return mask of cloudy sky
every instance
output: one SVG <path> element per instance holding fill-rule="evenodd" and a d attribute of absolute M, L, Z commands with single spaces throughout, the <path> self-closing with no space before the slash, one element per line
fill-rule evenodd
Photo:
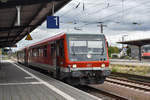
<path fill-rule="evenodd" d="M 47 29 L 46 26 L 46 22 L 45 22 L 39 27 L 32 32 L 31 35 L 33 39 L 32 41 L 27 41 L 23 39 L 23 40 L 18 43 L 18 47 L 20 48 L 27 45 L 43 39 L 54 35 L 63 32 L 70 32 L 79 33 L 77 32 L 84 33 L 99 33 L 100 35 L 100 27 L 97 26 L 101 24 L 102 24 L 106 26 L 105 28 L 104 26 L 104 34 L 106 35 L 107 39 L 111 45 L 117 45 L 116 42 L 121 41 L 123 35 L 124 36 L 125 34 L 125 40 L 132 40 L 139 39 L 150 38 L 150 0 L 72 0 L 72 1 L 62 8 L 62 9 L 55 13 L 55 16 L 59 16 L 60 18 L 60 29 Z"/>

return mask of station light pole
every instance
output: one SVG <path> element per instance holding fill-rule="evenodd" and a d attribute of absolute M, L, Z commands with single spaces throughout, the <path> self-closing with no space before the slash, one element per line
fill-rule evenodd
<path fill-rule="evenodd" d="M 139 46 L 139 61 L 143 60 L 142 59 L 141 47 L 143 46 L 139 45 L 138 48 Z"/>
<path fill-rule="evenodd" d="M 20 19 L 21 21 L 20 15 L 21 17 L 21 6 L 16 6 L 17 12 L 17 26 L 20 26 L 21 24 Z"/>
<path fill-rule="evenodd" d="M 122 35 L 122 42 L 124 42 L 126 36 L 129 36 L 127 35 Z M 122 50 L 124 46 L 124 45 L 123 43 L 122 46 Z"/>
<path fill-rule="evenodd" d="M 101 33 L 103 33 L 103 27 L 107 27 L 107 25 L 105 25 L 101 24 L 96 26 L 100 27 Z"/>

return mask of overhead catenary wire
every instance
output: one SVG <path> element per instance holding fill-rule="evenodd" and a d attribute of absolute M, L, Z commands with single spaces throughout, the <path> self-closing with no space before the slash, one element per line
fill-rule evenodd
<path fill-rule="evenodd" d="M 101 8 L 97 10 L 96 10 L 96 12 L 92 12 L 92 13 L 87 13 L 85 15 L 83 13 L 85 13 L 86 12 L 78 11 L 79 13 L 76 13 L 77 16 L 75 18 L 73 18 L 73 20 L 80 20 L 80 21 L 83 21 L 81 19 L 84 18 L 85 16 L 93 15 L 94 14 L 98 12 L 102 11 L 107 8 L 108 6 L 107 6 L 101 9 Z M 76 8 L 78 8 L 80 2 L 78 2 L 78 4 Z M 98 7 L 97 6 L 95 7 L 97 9 Z M 64 17 L 67 16 L 64 14 Z M 107 2 L 106 2 L 108 4 L 108 0 L 107 0 Z M 114 5 L 110 6 L 113 7 Z M 74 14 L 75 15 L 75 13 Z M 116 5 L 115 6 L 116 6 Z M 110 8 L 110 7 L 109 7 Z M 95 10 L 94 11 L 95 11 Z M 72 15 L 72 14 L 71 14 Z M 62 16 L 61 16 L 62 17 Z M 67 18 L 67 17 L 66 17 Z M 69 18 L 69 17 L 68 18 Z"/>
<path fill-rule="evenodd" d="M 113 17 L 113 19 L 118 17 L 118 16 L 116 17 L 116 15 L 119 15 L 120 13 L 122 13 L 122 10 L 112 14 L 104 17 L 100 19 L 97 22 L 103 21 L 102 22 L 108 21 L 109 19 L 112 19 L 110 17 Z M 145 5 L 146 4 L 146 5 L 150 3 L 150 1 L 143 2 L 133 7 L 130 7 L 130 8 L 124 9 L 124 12 L 126 12 L 130 10 L 131 11 L 131 10 L 140 7 L 141 5 Z M 86 26 L 86 25 L 90 25 L 86 23 L 85 25 L 81 25 L 81 26 L 79 26 L 80 28 Z M 103 20 L 108 18 L 108 20 Z M 93 22 L 92 24 L 94 24 Z M 119 17 L 121 17 L 119 16 Z M 127 14 L 126 14 L 127 15 Z M 96 23 L 95 24 L 96 24 Z"/>
<path fill-rule="evenodd" d="M 124 12 L 126 12 L 130 10 L 131 11 L 133 9 L 140 7 L 140 5 L 145 4 L 146 4 L 150 3 L 150 1 L 149 0 L 145 2 L 144 2 L 141 4 L 136 5 L 136 6 L 125 9 L 124 8 Z M 100 20 L 112 17 L 113 16 L 115 16 L 123 12 L 121 11 L 123 10 L 121 10 L 117 12 L 107 16 L 100 19 L 98 20 Z"/>
<path fill-rule="evenodd" d="M 81 18 L 84 18 L 84 16 L 88 16 L 89 15 L 86 11 L 82 12 L 82 11 L 83 10 L 79 11 L 75 14 L 74 14 L 76 17 L 72 19 L 74 20 L 78 22 L 80 21 L 81 22 L 85 22 L 81 20 L 83 19 Z M 70 17 L 65 17 L 65 16 L 62 18 L 68 18 Z M 72 13 L 71 15 L 73 16 Z M 100 8 L 100 10 L 101 10 L 101 9 Z M 76 16 L 77 15 L 79 16 Z M 77 20 L 78 20 L 79 21 L 77 21 Z"/>
<path fill-rule="evenodd" d="M 95 9 L 92 8 L 90 7 L 90 9 L 94 10 L 94 11 L 97 10 L 96 12 L 93 12 L 93 13 L 87 14 L 87 16 L 91 14 L 91 15 L 97 13 L 99 10 L 102 10 L 108 8 L 108 4 L 109 3 L 108 0 L 107 0 L 107 2 L 105 2 L 106 3 L 106 6 L 104 7 L 102 9 L 100 8 L 100 9 L 98 9 L 101 5 L 104 5 L 104 3 L 101 4 L 98 4 L 98 2 L 96 3 L 96 5 L 95 4 L 93 5 Z M 79 11 L 79 13 L 77 13 L 76 15 L 79 15 L 77 17 L 80 17 L 81 15 L 83 15 L 82 13 L 84 12 Z M 86 6 L 88 6 L 87 4 Z M 86 7 L 89 8 L 89 7 Z M 89 9 L 88 9 L 89 12 Z M 77 1 L 76 1 L 77 2 Z M 86 3 L 85 3 L 86 4 Z M 98 5 L 97 4 L 98 4 Z M 114 6 L 114 5 L 113 5 Z M 98 10 L 97 9 L 98 9 Z M 80 18 L 79 19 L 80 19 Z"/>
<path fill-rule="evenodd" d="M 88 12 L 88 11 L 86 13 L 86 10 L 84 12 L 83 9 L 81 7 L 83 6 L 81 5 L 80 5 L 76 8 L 78 9 L 75 9 L 76 5 L 78 5 L 79 1 L 78 4 L 77 1 L 75 7 L 74 5 L 72 10 L 70 10 L 70 13 L 73 17 L 74 16 L 71 20 L 72 22 L 77 23 L 76 26 L 77 27 L 81 28 L 87 25 L 94 24 L 99 24 L 99 22 L 105 22 L 103 23 L 107 22 L 112 21 L 110 22 L 115 22 L 117 23 L 116 19 L 117 20 L 118 18 L 122 18 L 121 15 L 121 14 L 125 14 L 123 16 L 124 18 L 130 13 L 134 10 L 137 10 L 135 9 L 144 5 L 148 5 L 149 3 L 149 1 L 143 1 L 145 2 L 140 2 L 140 3 L 136 5 L 126 9 L 124 8 L 123 10 L 123 5 L 121 10 L 116 12 L 117 13 L 113 13 L 109 15 L 108 15 L 96 20 L 93 22 L 92 21 L 90 22 L 83 19 L 85 19 L 89 17 Z M 67 17 L 65 18 L 69 17 L 68 18 L 70 17 L 66 15 L 62 16 L 64 18 Z M 89 11 L 88 4 L 87 6 L 85 2 L 85 6 L 87 7 L 87 11 L 88 9 Z M 85 24 L 83 25 L 77 26 L 78 24 L 79 23 Z M 74 13 L 74 10 L 78 11 L 76 12 L 78 13 Z M 110 8 L 110 5 L 112 4 L 110 4 L 108 8 Z M 94 13 L 92 14 L 91 15 L 91 16 L 95 14 Z M 121 23 L 119 20 L 118 23 Z M 95 9 L 98 7 L 97 5 Z M 129 24 L 133 24 L 131 23 L 129 22 Z M 123 2 L 128 1 L 126 0 Z M 69 13 L 67 13 L 68 15 L 70 14 Z M 81 4 L 83 3 L 81 2 L 80 2 Z M 121 1 L 123 0 L 119 0 Z M 95 11 L 94 9 L 93 11 Z M 102 11 L 104 11 L 103 9 Z"/>
<path fill-rule="evenodd" d="M 67 16 L 67 13 L 68 15 L 71 11 L 74 15 L 74 11 L 72 10 L 77 10 L 75 8 L 79 8 L 79 7 L 81 3 L 82 2 L 77 2 L 76 0 L 77 5 L 74 7 L 74 6 L 70 9 L 69 9 L 64 13 L 59 16 L 62 17 Z M 95 7 L 103 5 L 105 3 L 97 3 L 93 5 L 94 4 L 91 4 Z M 78 15 L 78 14 L 83 12 L 79 11 L 80 12 L 75 14 Z M 85 6 L 87 3 L 84 3 Z M 73 1 L 74 1 L 75 0 L 73 0 Z M 78 10 L 79 10 L 80 9 L 78 9 Z M 88 10 L 89 10 L 89 9 L 88 8 Z"/>

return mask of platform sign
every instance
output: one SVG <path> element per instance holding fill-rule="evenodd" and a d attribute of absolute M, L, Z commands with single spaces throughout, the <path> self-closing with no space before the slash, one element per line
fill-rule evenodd
<path fill-rule="evenodd" d="M 59 17 L 57 16 L 47 16 L 47 28 L 53 28 L 54 30 L 54 28 L 58 29 L 59 27 Z"/>

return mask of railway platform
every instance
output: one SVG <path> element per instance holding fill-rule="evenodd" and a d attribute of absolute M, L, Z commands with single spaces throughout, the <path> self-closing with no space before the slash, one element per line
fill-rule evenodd
<path fill-rule="evenodd" d="M 150 66 L 150 64 L 149 60 L 141 60 L 143 61 L 135 60 L 121 59 L 110 59 L 110 64 L 123 65 L 137 66 Z"/>
<path fill-rule="evenodd" d="M 73 87 L 64 83 L 54 79 L 50 77 L 33 70 L 22 65 L 16 63 L 12 61 L 1 61 L 0 66 L 1 66 L 0 73 L 0 100 L 102 100 L 102 99 L 89 94 Z"/>

